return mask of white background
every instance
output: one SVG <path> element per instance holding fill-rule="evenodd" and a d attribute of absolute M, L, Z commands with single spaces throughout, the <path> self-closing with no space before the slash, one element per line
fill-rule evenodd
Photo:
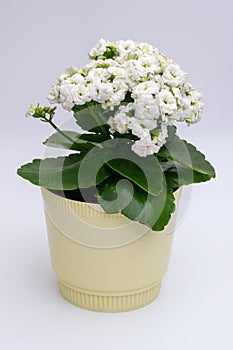
<path fill-rule="evenodd" d="M 188 1 L 108 1 L 45 1 L 10 0 L 1 2 L 0 20 L 1 50 L 1 138 L 1 214 L 0 259 L 0 344 L 2 349 L 68 349 L 137 350 L 141 349 L 178 350 L 229 350 L 233 349 L 233 304 L 232 300 L 233 286 L 232 171 L 232 133 L 233 129 L 232 100 L 232 64 L 233 54 L 232 37 L 233 33 L 231 1 L 223 0 L 219 2 L 202 0 Z M 193 186 L 192 199 L 186 218 L 176 232 L 170 265 L 158 299 L 147 307 L 133 312 L 114 314 L 95 313 L 80 309 L 66 302 L 58 293 L 55 277 L 50 266 L 49 256 L 40 190 L 15 175 L 16 168 L 21 164 L 43 155 L 43 147 L 41 143 L 51 132 L 48 126 L 37 121 L 24 118 L 25 110 L 32 101 L 44 103 L 51 83 L 70 65 L 81 66 L 87 63 L 87 53 L 101 36 L 111 40 L 131 38 L 135 40 L 150 42 L 171 57 L 189 72 L 190 81 L 204 93 L 206 106 L 203 120 L 199 125 L 180 129 L 180 134 L 198 147 L 216 167 L 217 178 L 208 183 Z M 61 112 L 57 120 L 62 121 L 66 116 Z"/>

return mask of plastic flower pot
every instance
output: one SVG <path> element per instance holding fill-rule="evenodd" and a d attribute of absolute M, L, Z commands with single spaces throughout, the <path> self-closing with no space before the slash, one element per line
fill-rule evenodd
<path fill-rule="evenodd" d="M 162 282 L 168 266 L 174 232 L 177 210 L 173 215 L 167 227 L 162 231 L 153 231 L 148 227 L 137 222 L 130 220 L 121 214 L 108 214 L 104 212 L 100 205 L 70 200 L 42 188 L 42 195 L 44 200 L 45 212 L 52 265 L 58 280 L 59 289 L 63 297 L 71 303 L 83 308 L 95 311 L 110 312 L 128 311 L 140 308 L 150 303 L 158 296 Z M 175 193 L 177 206 L 180 194 L 180 189 Z"/>

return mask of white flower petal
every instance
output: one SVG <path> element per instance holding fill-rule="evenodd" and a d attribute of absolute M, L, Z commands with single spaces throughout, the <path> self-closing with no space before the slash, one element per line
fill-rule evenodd
<path fill-rule="evenodd" d="M 135 142 L 132 147 L 133 152 L 134 152 L 141 157 L 146 157 L 147 155 L 151 155 L 158 152 L 160 148 L 158 145 L 156 145 L 155 141 L 145 138 L 147 139 L 143 139 L 136 141 Z"/>

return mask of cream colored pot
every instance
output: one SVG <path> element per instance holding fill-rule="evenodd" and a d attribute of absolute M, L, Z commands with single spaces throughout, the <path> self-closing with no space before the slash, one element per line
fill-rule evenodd
<path fill-rule="evenodd" d="M 95 311 L 114 312 L 133 310 L 145 306 L 151 302 L 158 296 L 163 278 L 168 266 L 175 225 L 175 213 L 166 229 L 160 232 L 151 231 L 147 226 L 128 219 L 120 214 L 106 214 L 99 205 L 75 201 L 66 199 L 42 188 L 52 265 L 56 274 L 61 294 L 70 302 L 80 307 Z M 179 191 L 176 191 L 176 202 L 178 199 Z"/>

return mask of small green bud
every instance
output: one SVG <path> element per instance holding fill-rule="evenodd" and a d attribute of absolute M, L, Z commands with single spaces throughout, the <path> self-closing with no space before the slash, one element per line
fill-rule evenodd
<path fill-rule="evenodd" d="M 38 118 L 42 120 L 50 119 L 51 120 L 55 114 L 56 107 L 51 107 L 47 106 L 43 107 L 38 104 L 36 105 L 31 104 L 25 115 L 28 117 Z"/>

